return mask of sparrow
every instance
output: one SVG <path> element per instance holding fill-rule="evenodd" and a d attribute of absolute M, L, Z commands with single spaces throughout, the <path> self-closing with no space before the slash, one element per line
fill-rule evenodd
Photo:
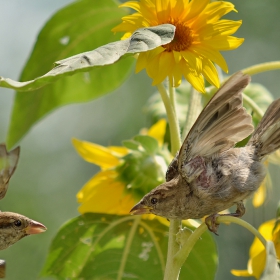
<path fill-rule="evenodd" d="M 9 152 L 7 151 L 6 146 L 5 144 L 0 144 L 0 199 L 3 199 L 6 194 L 8 187 L 9 181 L 15 170 L 17 166 L 18 160 L 19 159 L 20 147 L 18 147 L 13 150 Z"/>
<path fill-rule="evenodd" d="M 16 213 L 10 212 L 0 212 L 0 250 L 6 249 L 8 247 L 12 245 L 24 237 L 32 234 L 36 234 L 41 233 L 48 229 L 42 224 L 24 216 Z"/>
<path fill-rule="evenodd" d="M 280 148 L 280 99 L 275 100 L 269 107 L 255 130 L 252 124 L 252 118 L 243 107 L 242 92 L 250 81 L 250 77 L 238 71 L 218 90 L 203 110 L 189 132 L 177 154 L 168 167 L 166 174 L 166 181 L 149 192 L 131 209 L 130 214 L 146 214 L 150 213 L 171 219 L 199 219 L 207 216 L 206 223 L 210 231 L 217 233 L 218 225 L 216 221 L 219 212 L 229 208 L 234 205 L 238 206 L 235 212 L 227 215 L 239 217 L 244 216 L 245 210 L 243 201 L 249 197 L 257 190 L 264 179 L 266 174 L 263 163 L 264 157 Z M 245 147 L 235 147 L 236 143 L 248 137 L 251 133 L 252 135 Z"/>

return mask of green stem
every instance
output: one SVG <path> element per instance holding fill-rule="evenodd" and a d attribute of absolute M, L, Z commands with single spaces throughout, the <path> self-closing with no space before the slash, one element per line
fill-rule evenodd
<path fill-rule="evenodd" d="M 270 62 L 258 64 L 244 69 L 242 70 L 241 71 L 246 74 L 253 75 L 264 72 L 274 70 L 280 69 L 280 61 L 272 61 L 274 62 Z"/>
<path fill-rule="evenodd" d="M 169 232 L 168 241 L 168 249 L 166 265 L 164 277 L 164 280 L 174 280 L 178 279 L 180 270 L 180 266 L 179 269 L 175 266 L 174 265 L 174 258 L 175 254 L 180 250 L 179 245 L 176 240 L 176 235 L 181 225 L 181 221 L 179 220 L 170 220 Z"/>
<path fill-rule="evenodd" d="M 183 265 L 188 256 L 196 242 L 207 229 L 207 225 L 203 222 L 190 236 L 184 244 L 181 249 L 174 257 L 174 262 L 173 260 L 174 265 L 177 270 Z M 251 225 L 242 219 L 230 216 L 219 216 L 217 219 L 217 223 L 235 223 L 245 228 L 255 235 L 261 241 L 265 248 L 266 246 L 266 241 L 262 235 Z"/>
<path fill-rule="evenodd" d="M 181 143 L 179 126 L 175 110 L 175 107 L 172 107 L 171 101 L 165 88 L 162 84 L 158 84 L 157 87 L 160 93 L 165 107 L 170 129 L 171 145 L 171 152 L 174 156 L 180 148 Z"/>
<path fill-rule="evenodd" d="M 254 113 L 261 119 L 263 117 L 264 113 L 260 107 L 248 96 L 244 93 L 243 94 L 243 100 L 245 104 L 246 104 L 253 109 Z"/>
<path fill-rule="evenodd" d="M 266 241 L 264 237 L 259 233 L 259 231 L 250 224 L 242 219 L 231 216 L 219 216 L 217 220 L 218 223 L 234 223 L 239 225 L 245 228 L 253 234 L 260 240 L 264 247 L 266 247 Z"/>
<path fill-rule="evenodd" d="M 170 81 L 169 86 L 169 96 L 164 86 L 160 83 L 157 87 L 160 93 L 165 107 L 170 129 L 171 147 L 171 152 L 174 156 L 180 148 L 181 144 L 180 131 L 179 124 L 176 111 L 175 91 Z M 170 220 L 169 232 L 168 243 L 168 248 L 166 265 L 165 270 L 164 280 L 174 280 L 178 279 L 179 271 L 174 272 L 173 265 L 173 256 L 177 253 L 179 249 L 179 245 L 176 240 L 176 235 L 181 225 L 181 220 Z"/>
<path fill-rule="evenodd" d="M 201 93 L 200 93 L 194 89 L 192 89 L 190 96 L 190 98 L 187 116 L 186 123 L 183 131 L 182 138 L 183 140 L 187 135 L 187 134 L 190 130 L 202 110 L 201 97 L 202 96 Z"/>

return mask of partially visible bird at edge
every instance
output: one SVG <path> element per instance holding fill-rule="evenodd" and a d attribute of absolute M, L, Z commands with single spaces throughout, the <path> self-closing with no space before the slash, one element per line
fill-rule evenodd
<path fill-rule="evenodd" d="M 24 237 L 32 234 L 36 234 L 44 232 L 47 228 L 42 224 L 24 216 L 16 213 L 10 212 L 0 212 L 0 250 L 5 249 L 12 245 Z M 5 144 L 0 144 L 0 199 L 4 198 L 8 189 L 8 185 L 11 177 L 14 173 L 17 166 L 20 151 L 20 147 L 17 147 L 9 152 L 7 150 Z"/>

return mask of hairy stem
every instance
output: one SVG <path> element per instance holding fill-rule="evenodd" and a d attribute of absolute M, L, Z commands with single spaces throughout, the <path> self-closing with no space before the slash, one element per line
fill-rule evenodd
<path fill-rule="evenodd" d="M 180 250 L 174 257 L 174 263 L 177 269 L 181 267 L 186 260 L 193 247 L 197 241 L 201 236 L 207 229 L 207 225 L 203 222 L 191 235 L 184 244 Z M 242 219 L 230 216 L 219 216 L 217 219 L 217 223 L 235 223 L 245 228 L 255 235 L 261 241 L 265 248 L 266 246 L 266 241 L 262 235 L 251 225 Z"/>
<path fill-rule="evenodd" d="M 176 240 L 176 235 L 179 230 L 181 226 L 181 221 L 179 220 L 170 220 L 169 232 L 168 243 L 168 251 L 166 265 L 164 277 L 164 280 L 177 280 L 179 276 L 180 268 L 180 266 L 174 265 L 174 257 L 179 250 L 180 249 L 179 245 Z"/>
<path fill-rule="evenodd" d="M 264 113 L 260 107 L 254 102 L 254 100 L 250 98 L 250 97 L 243 93 L 243 100 L 245 104 L 246 104 L 253 109 L 254 113 L 261 119 L 263 117 Z"/>
<path fill-rule="evenodd" d="M 171 103 L 170 97 L 167 92 L 165 88 L 162 84 L 158 84 L 157 87 L 161 95 L 161 97 L 165 107 L 168 121 L 170 129 L 171 145 L 171 152 L 174 156 L 176 153 L 180 148 L 181 143 L 179 126 L 177 116 L 175 110 L 175 106 L 172 106 L 172 102 L 174 102 L 174 99 Z"/>
<path fill-rule="evenodd" d="M 264 72 L 268 71 L 277 70 L 275 69 L 280 69 L 280 61 L 272 61 L 274 62 L 270 62 L 258 64 L 244 69 L 242 70 L 241 71 L 246 74 L 253 75 Z"/>
<path fill-rule="evenodd" d="M 175 91 L 170 81 L 169 86 L 169 95 L 164 87 L 161 83 L 157 86 L 160 93 L 165 107 L 170 129 L 171 147 L 171 152 L 174 156 L 180 148 L 181 144 L 179 124 L 176 111 Z M 178 279 L 179 270 L 174 270 L 173 263 L 173 256 L 177 253 L 179 249 L 179 245 L 176 240 L 176 235 L 181 225 L 181 220 L 170 220 L 169 234 L 168 241 L 168 249 L 166 265 L 165 271 L 164 280 L 174 280 Z"/>

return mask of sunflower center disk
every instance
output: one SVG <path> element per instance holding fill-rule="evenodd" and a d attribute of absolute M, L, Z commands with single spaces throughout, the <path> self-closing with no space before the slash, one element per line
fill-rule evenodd
<path fill-rule="evenodd" d="M 168 23 L 175 25 L 176 27 L 175 35 L 173 40 L 169 43 L 163 46 L 166 50 L 167 52 L 176 51 L 178 52 L 181 51 L 187 50 L 191 45 L 193 41 L 192 32 L 192 31 L 186 24 L 179 22 L 173 21 L 175 20 L 170 20 Z"/>

